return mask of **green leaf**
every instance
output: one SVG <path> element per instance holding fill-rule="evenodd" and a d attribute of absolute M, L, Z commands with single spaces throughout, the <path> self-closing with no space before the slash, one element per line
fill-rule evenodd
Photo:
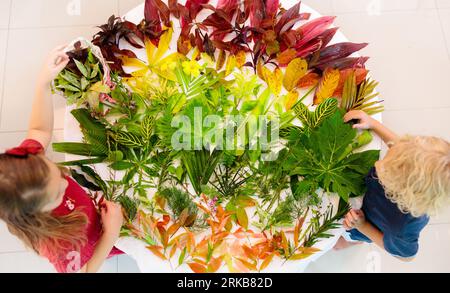
<path fill-rule="evenodd" d="M 294 108 L 295 114 L 296 112 L 297 117 L 302 123 L 304 127 L 308 127 L 311 131 L 316 128 L 327 118 L 334 114 L 338 106 L 338 102 L 336 99 L 328 98 L 318 106 L 314 112 L 309 111 L 308 107 L 302 103 L 298 103 Z"/>
<path fill-rule="evenodd" d="M 82 63 L 75 59 L 74 60 L 74 61 L 77 67 L 80 71 L 84 77 L 89 78 L 90 76 L 88 70 Z"/>
<path fill-rule="evenodd" d="M 93 145 L 92 144 L 80 143 L 55 143 L 52 145 L 54 151 L 57 152 L 71 154 L 75 155 L 91 157 L 96 156 L 107 156 L 107 151 L 106 153 L 101 149 L 97 148 Z"/>
<path fill-rule="evenodd" d="M 379 151 L 369 151 L 352 154 L 348 152 L 355 140 L 357 132 L 350 125 L 343 122 L 343 115 L 340 111 L 336 111 L 333 116 L 325 120 L 319 128 L 307 133 L 302 134 L 297 142 L 291 146 L 293 155 L 291 159 L 296 162 L 297 166 L 291 174 L 305 176 L 305 179 L 318 182 L 319 186 L 330 192 L 337 192 L 345 201 L 351 196 L 360 196 L 364 191 L 364 178 L 375 163 L 379 156 Z"/>
<path fill-rule="evenodd" d="M 141 139 L 136 135 L 130 132 L 126 132 L 120 131 L 122 132 L 118 132 L 115 136 L 116 141 L 121 144 L 128 147 L 135 148 L 142 147 L 143 144 L 142 143 Z"/>
<path fill-rule="evenodd" d="M 74 86 L 67 84 L 61 84 L 55 87 L 58 89 L 63 89 L 68 90 L 74 92 L 80 92 L 80 89 Z"/>
<path fill-rule="evenodd" d="M 110 168 L 114 170 L 119 171 L 126 170 L 131 168 L 135 165 L 133 163 L 125 161 L 118 161 L 109 165 Z"/>

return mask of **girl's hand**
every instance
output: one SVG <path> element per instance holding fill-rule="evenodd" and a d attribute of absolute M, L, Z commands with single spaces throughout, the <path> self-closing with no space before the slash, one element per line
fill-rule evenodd
<path fill-rule="evenodd" d="M 44 63 L 43 67 L 39 76 L 39 83 L 46 85 L 50 84 L 67 65 L 69 62 L 69 56 L 63 51 L 66 46 L 60 46 L 52 50 Z"/>
<path fill-rule="evenodd" d="M 121 204 L 119 204 L 104 200 L 101 205 L 101 215 L 103 226 L 104 234 L 110 236 L 116 240 L 119 238 L 120 231 L 124 221 Z"/>
<path fill-rule="evenodd" d="M 372 129 L 373 127 L 373 120 L 368 114 L 363 111 L 359 110 L 351 110 L 353 111 L 349 111 L 344 117 L 344 120 L 346 123 L 352 120 L 359 120 L 358 124 L 353 125 L 353 128 L 358 129 L 366 130 L 367 129 Z"/>
<path fill-rule="evenodd" d="M 355 210 L 353 209 L 349 211 L 345 217 L 343 224 L 345 229 L 348 230 L 355 229 L 359 229 L 364 226 L 367 222 L 364 213 L 360 210 Z"/>

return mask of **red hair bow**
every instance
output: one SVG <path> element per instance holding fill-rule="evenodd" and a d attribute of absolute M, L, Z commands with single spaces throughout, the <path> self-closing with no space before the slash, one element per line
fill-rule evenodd
<path fill-rule="evenodd" d="M 44 151 L 44 149 L 42 145 L 38 142 L 34 140 L 26 140 L 18 147 L 17 147 L 10 149 L 5 152 L 8 155 L 19 157 L 26 157 L 29 155 L 35 155 L 39 154 Z"/>

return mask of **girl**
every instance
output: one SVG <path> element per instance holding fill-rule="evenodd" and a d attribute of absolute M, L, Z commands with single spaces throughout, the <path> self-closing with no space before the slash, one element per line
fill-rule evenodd
<path fill-rule="evenodd" d="M 101 206 L 100 216 L 95 206 L 86 192 L 72 179 L 66 175 L 62 169 L 45 157 L 44 153 L 52 138 L 53 120 L 53 106 L 50 88 L 50 84 L 69 62 L 69 58 L 63 51 L 64 45 L 52 51 L 44 66 L 38 79 L 27 138 L 19 147 L 9 150 L 4 154 L 0 154 L 0 219 L 6 222 L 10 232 L 22 240 L 29 247 L 39 254 L 49 259 L 58 272 L 97 272 L 106 258 L 121 253 L 114 245 L 118 238 L 123 221 L 121 206 L 112 202 L 104 201 Z"/>
<path fill-rule="evenodd" d="M 427 224 L 430 216 L 450 202 L 450 143 L 442 139 L 431 137 L 405 137 L 401 138 L 362 111 L 351 111 L 344 116 L 345 122 L 353 120 L 360 120 L 353 128 L 364 129 L 372 129 L 390 147 L 385 158 L 377 162 L 366 178 L 367 191 L 364 198 L 361 210 L 351 210 L 345 217 L 344 226 L 349 233 L 340 238 L 335 248 L 340 249 L 352 245 L 356 241 L 373 242 L 394 256 L 406 261 L 412 260 L 418 251 L 418 241 L 420 232 Z"/>

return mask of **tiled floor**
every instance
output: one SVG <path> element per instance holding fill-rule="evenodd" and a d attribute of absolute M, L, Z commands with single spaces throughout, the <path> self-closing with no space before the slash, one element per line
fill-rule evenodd
<path fill-rule="evenodd" d="M 383 118 L 386 125 L 400 133 L 435 135 L 450 139 L 450 0 L 303 0 L 321 13 L 337 15 L 337 23 L 350 40 L 356 42 L 370 42 L 370 46 L 362 53 L 372 57 L 368 64 L 374 78 L 380 81 L 379 91 L 386 102 L 386 111 Z M 0 149 L 15 145 L 24 137 L 31 106 L 34 79 L 46 52 L 56 45 L 64 43 L 79 36 L 89 37 L 96 31 L 95 26 L 105 22 L 109 15 L 125 13 L 144 0 L 0 0 Z M 372 245 L 363 245 L 339 252 L 330 252 L 310 267 L 307 272 L 450 272 L 450 208 L 439 216 L 434 218 L 421 237 L 421 251 L 413 263 L 401 263 Z M 0 223 L 0 272 L 53 272 L 47 261 L 26 250 L 21 243 L 8 233 L 4 225 Z M 133 260 L 125 256 L 110 259 L 103 267 L 102 272 L 135 272 L 137 268 Z M 55 140 L 61 140 L 65 105 L 61 98 L 55 97 Z M 50 152 L 49 156 L 57 161 L 62 158 Z"/>

